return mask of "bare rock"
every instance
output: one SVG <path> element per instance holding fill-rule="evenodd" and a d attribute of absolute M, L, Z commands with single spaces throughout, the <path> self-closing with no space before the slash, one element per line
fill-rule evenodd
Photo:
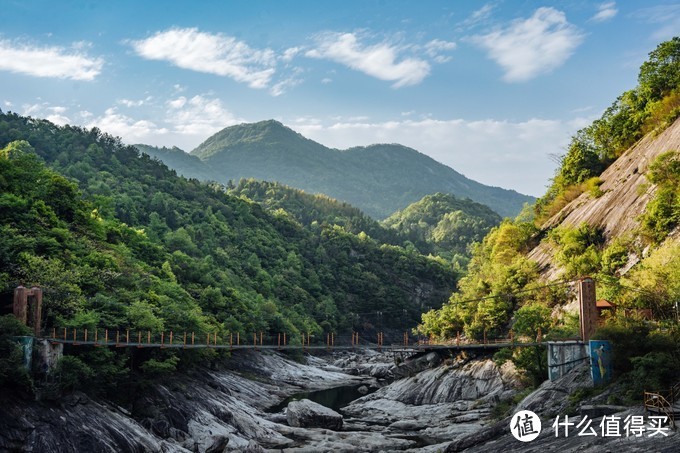
<path fill-rule="evenodd" d="M 336 431 L 341 429 L 343 424 L 343 419 L 342 415 L 326 407 L 307 399 L 297 401 L 293 401 L 287 405 L 287 420 L 290 426 L 297 427 L 317 427 L 331 429 Z"/>

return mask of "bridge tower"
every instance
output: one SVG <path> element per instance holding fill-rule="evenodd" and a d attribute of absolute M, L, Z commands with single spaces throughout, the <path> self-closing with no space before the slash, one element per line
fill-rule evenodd
<path fill-rule="evenodd" d="M 596 296 L 595 281 L 590 277 L 584 277 L 579 280 L 578 285 L 578 296 L 580 311 L 580 333 L 583 342 L 587 344 L 597 327 L 598 318 L 598 314 L 596 306 Z"/>
<path fill-rule="evenodd" d="M 41 328 L 42 296 L 42 289 L 35 287 L 28 289 L 21 285 L 14 290 L 13 308 L 13 312 L 16 318 L 25 325 L 33 327 L 35 337 L 40 336 Z"/>

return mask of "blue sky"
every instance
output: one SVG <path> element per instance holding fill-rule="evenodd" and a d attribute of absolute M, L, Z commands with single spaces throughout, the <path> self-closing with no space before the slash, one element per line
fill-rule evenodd
<path fill-rule="evenodd" d="M 188 151 L 225 126 L 274 118 L 326 146 L 339 148 L 376 143 L 400 143 L 410 146 L 478 181 L 538 196 L 543 194 L 555 167 L 554 155 L 563 153 L 572 133 L 591 122 L 624 91 L 635 86 L 639 66 L 659 43 L 680 33 L 680 2 L 667 1 L 435 1 L 199 1 L 0 1 L 0 109 L 65 123 L 98 127 L 129 142 L 179 147 Z"/>

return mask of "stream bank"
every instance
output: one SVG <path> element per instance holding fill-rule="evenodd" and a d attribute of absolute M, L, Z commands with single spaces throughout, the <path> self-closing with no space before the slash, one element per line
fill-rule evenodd
<path fill-rule="evenodd" d="M 511 365 L 497 366 L 489 358 L 469 356 L 447 357 L 431 353 L 407 360 L 397 366 L 391 358 L 375 353 L 356 354 L 348 353 L 305 357 L 306 363 L 299 363 L 275 352 L 243 352 L 236 353 L 218 369 L 200 369 L 188 374 L 176 374 L 154 385 L 129 407 L 122 408 L 105 401 L 97 401 L 77 392 L 55 401 L 22 401 L 11 395 L 0 395 L 0 451 L 59 452 L 313 452 L 400 451 L 424 453 L 443 451 L 525 451 L 526 447 L 509 434 L 509 419 L 494 421 L 494 408 L 515 396 L 520 385 L 517 373 Z M 370 392 L 337 409 L 340 424 L 334 429 L 291 425 L 285 409 L 272 412 L 272 408 L 286 399 L 300 393 L 348 386 L 365 386 Z M 517 407 L 533 410 L 547 418 L 563 411 L 569 403 L 568 396 L 574 389 L 590 385 L 585 372 L 576 370 L 555 383 L 548 382 L 525 398 Z M 565 451 L 584 448 L 582 438 L 555 440 L 543 432 L 536 443 L 550 450 L 555 445 Z M 641 441 L 632 446 L 650 446 L 660 451 L 672 443 L 656 440 L 653 444 Z"/>

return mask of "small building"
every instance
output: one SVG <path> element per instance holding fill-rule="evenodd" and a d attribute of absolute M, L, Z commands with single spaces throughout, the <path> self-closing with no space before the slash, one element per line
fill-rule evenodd
<path fill-rule="evenodd" d="M 600 299 L 596 301 L 596 308 L 599 318 L 602 318 L 605 313 L 607 312 L 611 314 L 614 314 L 616 310 L 616 305 L 605 299 Z"/>

